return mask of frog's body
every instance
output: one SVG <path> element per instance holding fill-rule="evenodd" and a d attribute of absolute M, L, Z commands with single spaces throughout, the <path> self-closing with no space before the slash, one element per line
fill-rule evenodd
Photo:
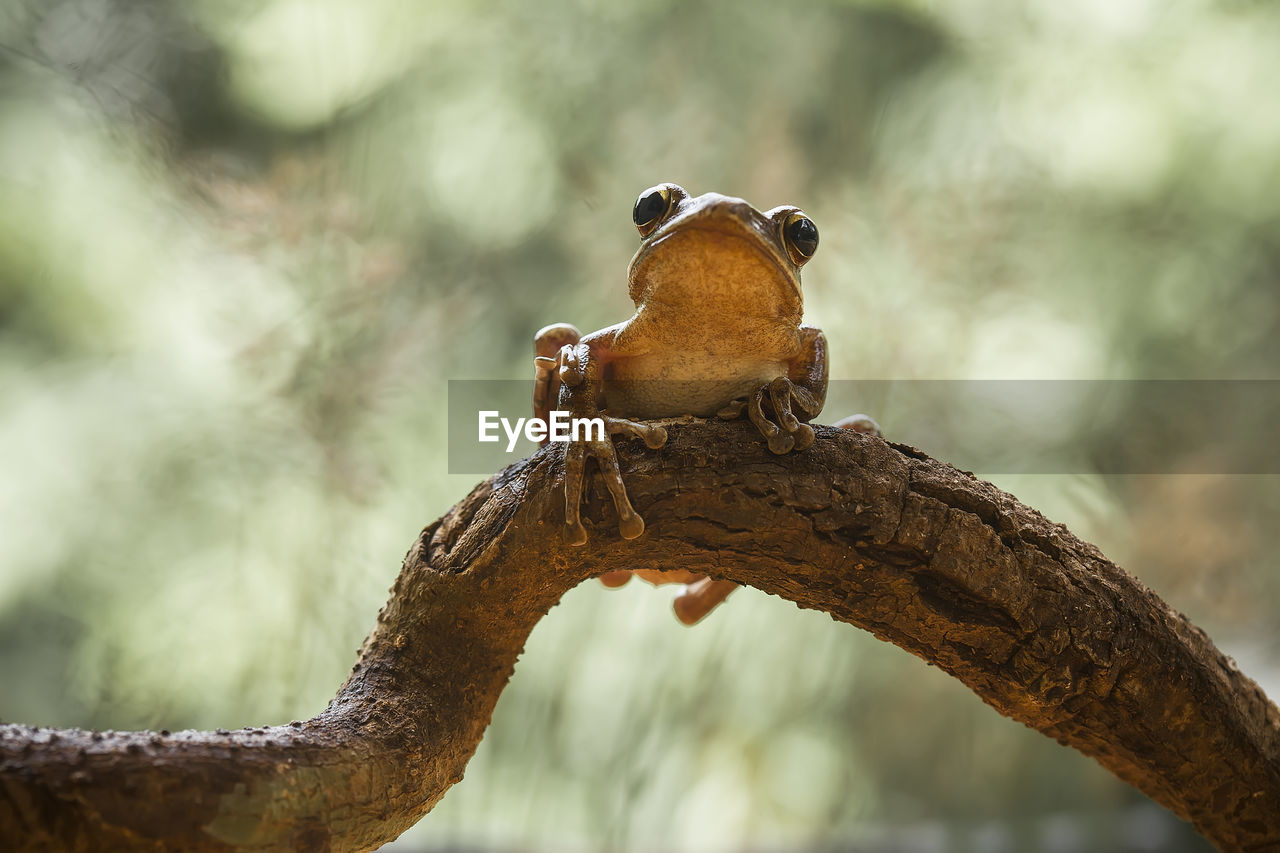
<path fill-rule="evenodd" d="M 736 398 L 744 398 L 772 380 L 787 373 L 789 355 L 798 352 L 803 344 L 794 329 L 779 329 L 756 317 L 747 322 L 690 325 L 689 318 L 674 311 L 643 311 L 627 322 L 582 339 L 590 346 L 603 335 L 613 356 L 603 381 L 603 394 L 610 412 L 629 417 L 645 419 L 691 415 L 711 418 Z M 673 333 L 687 334 L 685 345 L 673 349 L 662 344 Z M 744 352 L 743 340 L 753 341 L 750 349 Z"/>
<path fill-rule="evenodd" d="M 799 270 L 817 249 L 817 228 L 796 207 L 784 206 L 762 213 L 741 199 L 710 193 L 693 198 L 675 184 L 663 184 L 641 194 L 632 216 L 644 240 L 629 266 L 629 292 L 638 309 L 630 320 L 584 336 L 567 323 L 545 327 L 536 337 L 535 415 L 545 419 L 554 405 L 579 417 L 603 416 L 611 434 L 622 433 L 641 438 L 653 449 L 666 442 L 666 429 L 634 420 L 692 415 L 731 418 L 746 412 L 776 454 L 807 448 L 815 437 L 807 422 L 821 411 L 827 386 L 826 342 L 820 330 L 800 324 L 803 310 Z M 631 507 L 619 473 L 610 438 L 572 443 L 566 454 L 566 522 L 571 543 L 587 541 L 578 513 L 586 452 L 596 457 L 618 510 L 622 536 L 630 539 L 643 533 L 644 523 Z M 732 583 L 702 579 L 690 588 L 699 602 L 680 618 L 693 622 L 735 587 Z"/>

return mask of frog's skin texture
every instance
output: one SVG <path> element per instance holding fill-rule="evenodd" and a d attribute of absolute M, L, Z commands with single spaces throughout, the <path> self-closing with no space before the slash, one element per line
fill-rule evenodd
<path fill-rule="evenodd" d="M 822 410 L 828 381 L 826 338 L 819 329 L 803 325 L 800 269 L 817 250 L 817 229 L 796 206 L 781 206 L 761 213 L 742 199 L 711 193 L 693 197 L 676 184 L 665 183 L 641 193 L 632 215 L 643 240 L 628 269 L 628 287 L 637 311 L 628 321 L 583 336 L 570 324 L 549 325 L 536 333 L 534 415 L 545 420 L 552 408 L 568 410 L 573 417 L 603 417 L 608 433 L 639 438 L 655 450 L 667 441 L 664 426 L 640 421 L 683 416 L 734 418 L 747 414 L 776 455 L 807 449 L 815 435 L 808 422 Z M 583 545 L 588 535 L 578 515 L 587 455 L 595 458 L 618 511 L 620 535 L 629 540 L 642 534 L 645 524 L 629 503 L 610 437 L 601 440 L 582 440 L 569 443 L 565 459 L 567 540 Z M 635 571 L 652 582 L 688 582 L 685 595 L 676 601 L 676 614 L 688 624 L 698 620 L 735 588 L 734 584 L 687 573 Z M 601 578 L 609 586 L 624 584 L 633 572 L 618 571 Z"/>

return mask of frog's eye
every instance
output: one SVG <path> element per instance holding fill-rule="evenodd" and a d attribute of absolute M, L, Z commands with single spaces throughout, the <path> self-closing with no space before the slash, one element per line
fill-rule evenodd
<path fill-rule="evenodd" d="M 788 251 L 792 259 L 797 265 L 801 265 L 808 261 L 817 250 L 819 239 L 818 231 L 814 223 L 800 212 L 793 212 L 786 217 L 782 229 Z"/>
<path fill-rule="evenodd" d="M 645 191 L 638 198 L 633 209 L 633 221 L 642 237 L 648 236 L 665 216 L 670 209 L 672 197 L 671 190 L 665 186 L 658 186 Z"/>

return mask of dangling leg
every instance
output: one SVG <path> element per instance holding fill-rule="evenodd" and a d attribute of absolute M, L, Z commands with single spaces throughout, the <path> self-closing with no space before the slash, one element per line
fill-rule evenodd
<path fill-rule="evenodd" d="M 600 472 L 611 495 L 619 518 L 619 532 L 623 539 L 635 539 L 644 532 L 644 521 L 635 511 L 631 504 L 621 477 L 616 455 L 611 438 L 607 437 L 602 440 L 587 442 L 587 446 L 598 461 Z"/>
<path fill-rule="evenodd" d="M 585 461 L 585 447 L 576 443 L 570 443 L 566 449 L 565 460 L 565 502 L 566 540 L 573 545 L 583 545 L 587 540 L 587 534 L 580 518 L 580 507 L 584 483 Z"/>
<path fill-rule="evenodd" d="M 713 580 L 704 575 L 684 570 L 640 570 L 615 570 L 601 574 L 600 579 L 606 587 L 618 587 L 625 584 L 633 574 L 656 586 L 672 584 L 684 584 L 685 588 L 673 602 L 673 609 L 678 619 L 685 625 L 693 625 L 704 617 L 739 586 L 731 581 Z"/>
<path fill-rule="evenodd" d="M 580 506 L 587 453 L 595 458 L 619 516 L 619 530 L 624 539 L 632 539 L 644 533 L 644 522 L 631 505 L 622 480 L 611 436 L 620 433 L 642 438 L 651 449 L 661 447 L 667 439 L 666 429 L 604 414 L 598 406 L 601 383 L 602 364 L 608 358 L 611 329 L 576 343 L 562 346 L 553 357 L 541 355 L 535 357 L 538 381 L 535 391 L 535 413 L 544 418 L 549 416 L 551 407 L 546 396 L 554 386 L 559 385 L 557 409 L 568 411 L 573 419 L 599 418 L 605 426 L 604 436 L 578 435 L 571 437 L 565 457 L 567 539 L 571 544 L 582 545 L 588 536 L 580 518 Z M 565 325 L 543 329 L 537 337 L 539 347 L 549 346 L 551 341 L 575 335 L 577 331 Z"/>
<path fill-rule="evenodd" d="M 714 580 L 708 577 L 704 577 L 687 585 L 684 591 L 674 602 L 674 610 L 680 621 L 686 625 L 693 625 L 704 617 L 738 587 L 735 582 L 724 580 Z"/>

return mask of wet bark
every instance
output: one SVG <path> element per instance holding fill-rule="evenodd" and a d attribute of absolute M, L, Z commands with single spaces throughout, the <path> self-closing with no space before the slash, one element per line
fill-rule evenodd
<path fill-rule="evenodd" d="M 819 427 L 816 445 L 802 454 L 773 457 L 747 423 L 674 426 L 668 446 L 651 452 L 636 442 L 618 443 L 630 494 L 649 527 L 637 541 L 620 541 L 612 508 L 597 483 L 583 512 L 592 537 L 583 549 L 563 544 L 562 449 L 554 445 L 498 473 L 420 534 L 346 683 L 326 709 L 309 721 L 243 731 L 99 733 L 0 725 L 0 838 L 9 850 L 232 849 L 358 850 L 375 848 L 415 823 L 460 779 L 531 629 L 568 589 L 603 571 L 620 568 L 689 569 L 752 586 L 870 631 L 949 672 L 1000 712 L 1080 750 L 1190 822 L 1223 850 L 1280 850 L 1280 712 L 1200 630 L 1090 545 L 990 485 L 908 448 L 846 431 Z"/>

